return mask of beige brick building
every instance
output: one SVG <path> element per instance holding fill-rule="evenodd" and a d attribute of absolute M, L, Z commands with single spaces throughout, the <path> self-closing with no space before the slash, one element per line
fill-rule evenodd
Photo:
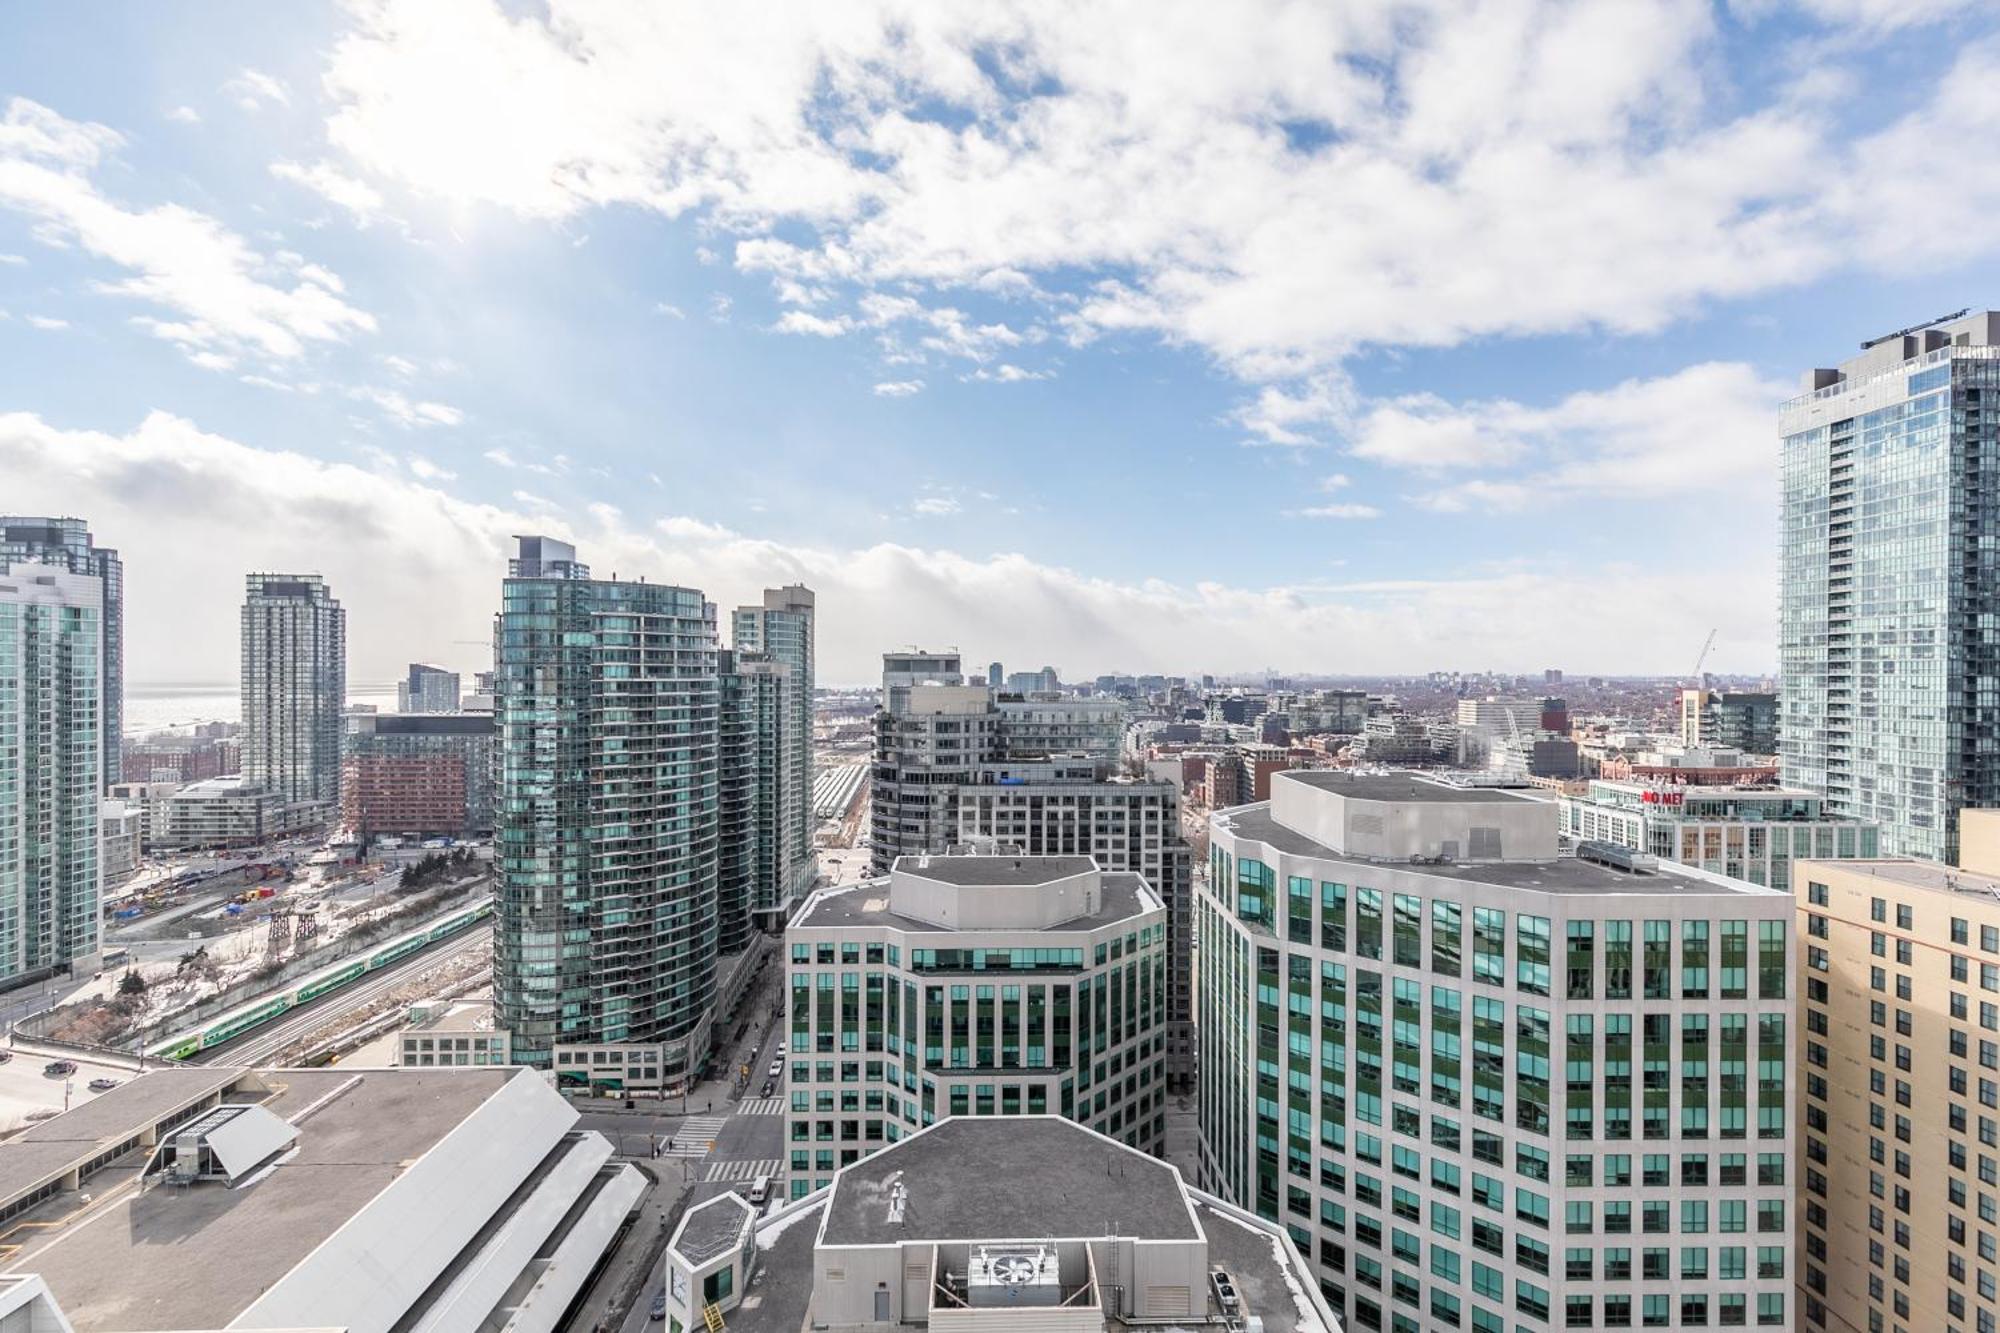
<path fill-rule="evenodd" d="M 1804 1152 L 1799 1181 L 1799 1328 L 1811 1333 L 1991 1333 L 2000 1328 L 2000 976 L 2000 809 L 1961 812 L 1961 867 L 1910 860 L 1801 861 L 1793 877 L 1801 923 L 1802 1078 L 1797 1079 Z"/>

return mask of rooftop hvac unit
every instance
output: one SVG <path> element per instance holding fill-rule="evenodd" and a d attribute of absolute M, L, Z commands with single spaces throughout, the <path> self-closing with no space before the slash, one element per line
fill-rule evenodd
<path fill-rule="evenodd" d="M 1578 844 L 1576 854 L 1579 859 L 1595 862 L 1635 874 L 1656 872 L 1659 860 L 1653 855 L 1636 851 L 1621 845 L 1602 841 L 1586 840 Z"/>
<path fill-rule="evenodd" d="M 1054 1249 L 1042 1246 L 1024 1247 L 980 1246 L 970 1259 L 967 1283 L 967 1302 L 974 1308 L 1017 1306 L 1050 1307 L 1060 1305 L 1062 1297 L 1058 1258 Z"/>

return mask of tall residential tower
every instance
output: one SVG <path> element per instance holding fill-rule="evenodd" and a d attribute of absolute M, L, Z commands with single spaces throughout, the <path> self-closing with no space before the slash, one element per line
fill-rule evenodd
<path fill-rule="evenodd" d="M 811 838 L 811 790 L 813 779 L 813 706 L 814 700 L 815 598 L 811 589 L 795 584 L 764 591 L 762 605 L 737 607 L 732 616 L 732 643 L 739 654 L 759 654 L 785 668 L 785 694 L 778 742 L 777 805 L 779 824 L 779 883 L 760 890 L 753 906 L 766 929 L 778 930 L 790 907 L 814 883 L 815 863 Z"/>
<path fill-rule="evenodd" d="M 1955 854 L 1959 808 L 2000 805 L 2000 640 L 1987 625 L 2000 610 L 2000 417 L 1990 394 L 2000 393 L 2000 312 L 1956 316 L 1872 340 L 1839 368 L 1807 371 L 1802 393 L 1782 408 L 1781 699 L 1780 750 L 1784 785 L 1826 792 L 1832 811 L 1878 823 L 1884 853 L 1948 860 Z"/>
<path fill-rule="evenodd" d="M 103 579 L 22 560 L 0 576 L 0 987 L 53 973 L 91 958 L 99 951 L 101 870 L 99 810 L 103 674 Z"/>
<path fill-rule="evenodd" d="M 277 792 L 289 801 L 322 803 L 330 812 L 339 804 L 345 695 L 345 612 L 319 574 L 252 573 L 246 578 L 246 597 L 241 613 L 241 651 L 242 773 L 250 784 Z"/>
<path fill-rule="evenodd" d="M 515 1060 L 547 1069 L 557 1044 L 665 1042 L 669 1077 L 677 1079 L 703 1054 L 717 980 L 718 686 L 714 607 L 696 590 L 659 584 L 593 579 L 567 543 L 527 536 L 503 584 L 497 639 L 496 720 L 502 753 L 496 816 L 500 879 L 497 897 L 494 976 L 497 1022 L 511 1032 Z"/>
<path fill-rule="evenodd" d="M 121 760 L 123 687 L 122 563 L 117 551 L 96 546 L 84 521 L 78 518 L 0 515 L 0 575 L 21 562 L 33 562 L 101 580 L 103 649 L 101 675 L 102 764 L 100 782 L 106 785 L 122 780 Z"/>

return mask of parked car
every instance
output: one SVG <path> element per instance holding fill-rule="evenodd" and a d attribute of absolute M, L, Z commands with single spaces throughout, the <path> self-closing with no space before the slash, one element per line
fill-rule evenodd
<path fill-rule="evenodd" d="M 768 1097 L 773 1095 L 776 1087 L 775 1080 L 768 1078 L 763 1082 L 759 1096 Z"/>
<path fill-rule="evenodd" d="M 0 1065 L 9 1062 L 13 1057 L 13 1052 L 4 1048 L 0 1048 Z"/>
<path fill-rule="evenodd" d="M 49 1077 L 65 1077 L 76 1072 L 78 1067 L 75 1061 L 60 1059 L 47 1063 L 44 1068 L 44 1076 Z"/>
<path fill-rule="evenodd" d="M 100 1077 L 90 1081 L 88 1085 L 89 1089 L 96 1092 L 106 1092 L 120 1085 L 120 1080 L 107 1077 Z"/>
<path fill-rule="evenodd" d="M 767 1072 L 770 1079 L 776 1080 L 782 1076 L 784 1068 L 784 1062 L 782 1056 L 773 1060 Z"/>
<path fill-rule="evenodd" d="M 650 1308 L 649 1317 L 652 1321 L 659 1322 L 665 1319 L 666 1296 L 663 1290 L 655 1295 Z"/>

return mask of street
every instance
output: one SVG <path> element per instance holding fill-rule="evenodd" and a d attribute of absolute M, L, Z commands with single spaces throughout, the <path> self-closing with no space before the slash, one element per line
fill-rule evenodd
<path fill-rule="evenodd" d="M 569 1327 L 573 1333 L 590 1333 L 597 1327 L 640 1333 L 659 1327 L 648 1320 L 651 1303 L 662 1288 L 662 1276 L 654 1253 L 660 1225 L 682 1200 L 691 1204 L 733 1189 L 744 1192 L 758 1175 L 779 1175 L 785 1154 L 782 1078 L 771 1096 L 759 1096 L 771 1061 L 782 1052 L 783 1016 L 771 1013 L 781 991 L 783 967 L 773 962 L 744 1003 L 750 1031 L 732 1049 L 722 1077 L 699 1084 L 686 1099 L 669 1098 L 662 1104 L 640 1101 L 636 1110 L 625 1111 L 621 1100 L 579 1101 L 580 1127 L 604 1133 L 618 1154 L 650 1170 L 659 1182 L 644 1201 L 640 1225 L 634 1227 L 586 1297 Z M 631 1307 L 613 1324 L 611 1306 L 642 1261 L 650 1263 L 643 1286 Z M 737 1071 L 746 1064 L 751 1073 L 740 1094 L 736 1086 Z M 651 1157 L 656 1141 L 662 1156 Z"/>

